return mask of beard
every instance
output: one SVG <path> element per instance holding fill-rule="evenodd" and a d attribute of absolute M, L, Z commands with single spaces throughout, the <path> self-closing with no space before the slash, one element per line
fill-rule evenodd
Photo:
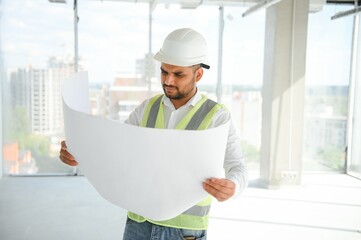
<path fill-rule="evenodd" d="M 194 74 L 192 81 L 182 90 L 184 91 L 179 90 L 178 86 L 168 85 L 164 83 L 162 85 L 163 90 L 165 95 L 170 99 L 176 100 L 180 100 L 188 97 L 193 91 L 196 87 L 196 81 L 195 76 Z M 170 91 L 171 89 L 173 93 L 168 92 L 170 88 Z M 168 87 L 168 91 L 167 89 Z"/>
<path fill-rule="evenodd" d="M 170 99 L 176 100 L 180 100 L 186 98 L 191 94 L 195 87 L 195 85 L 193 85 L 187 88 L 183 91 L 180 91 L 178 87 L 174 86 L 166 85 L 167 84 L 162 84 L 162 87 L 165 95 Z M 171 88 L 174 93 L 169 93 L 166 88 Z"/>

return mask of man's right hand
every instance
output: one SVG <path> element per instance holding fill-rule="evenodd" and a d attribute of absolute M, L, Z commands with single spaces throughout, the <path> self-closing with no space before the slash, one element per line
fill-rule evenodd
<path fill-rule="evenodd" d="M 62 162 L 68 165 L 73 166 L 77 166 L 78 164 L 75 160 L 73 156 L 73 155 L 70 154 L 67 149 L 66 142 L 62 140 L 61 145 L 60 153 L 59 157 Z"/>

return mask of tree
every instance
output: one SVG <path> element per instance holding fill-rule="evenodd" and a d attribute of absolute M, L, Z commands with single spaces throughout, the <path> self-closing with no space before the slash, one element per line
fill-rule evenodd
<path fill-rule="evenodd" d="M 13 141 L 17 141 L 19 144 L 19 150 L 30 150 L 40 155 L 48 155 L 50 143 L 48 138 L 44 136 L 38 135 L 31 132 L 31 125 L 26 108 L 22 107 L 15 107 L 12 112 L 12 117 L 10 123 L 10 129 L 8 129 L 9 135 L 8 133 L 9 140 Z"/>

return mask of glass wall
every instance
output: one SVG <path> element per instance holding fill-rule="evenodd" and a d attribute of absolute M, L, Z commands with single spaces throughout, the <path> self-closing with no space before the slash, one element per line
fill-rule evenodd
<path fill-rule="evenodd" d="M 3 63 L 1 71 L 2 80 L 3 110 L 2 116 L 3 124 L 3 170 L 5 174 L 71 173 L 75 170 L 62 164 L 58 161 L 59 143 L 63 136 L 62 110 L 60 90 L 62 81 L 73 72 L 73 15 L 72 6 L 68 4 L 53 4 L 47 1 L 39 0 L 30 1 L 12 0 L 3 0 L 1 4 L 1 58 Z"/>
<path fill-rule="evenodd" d="M 133 109 L 151 94 L 150 90 L 155 92 L 159 92 L 160 88 L 158 83 L 155 79 L 155 72 L 154 65 L 148 63 L 150 59 L 148 53 L 149 43 L 148 17 L 149 5 L 109 1 L 83 1 L 78 4 L 79 24 L 79 49 L 80 65 L 82 69 L 88 71 L 90 84 L 91 110 L 93 114 L 115 120 L 124 121 Z"/>
<path fill-rule="evenodd" d="M 79 61 L 79 71 L 89 71 L 91 105 L 93 114 L 120 121 L 124 121 L 132 110 L 145 99 L 162 91 L 159 82 L 159 63 L 152 60 L 153 54 L 158 51 L 166 35 L 175 28 L 190 27 L 200 31 L 208 40 L 211 69 L 206 71 L 199 85 L 200 91 L 213 99 L 217 100 L 217 80 L 221 79 L 221 100 L 231 111 L 233 120 L 242 139 L 242 145 L 250 171 L 259 171 L 259 160 L 261 117 L 265 16 L 264 9 L 242 19 L 241 15 L 248 7 L 226 6 L 222 10 L 217 6 L 189 6 L 174 4 L 158 4 L 149 17 L 149 4 L 111 1 L 78 1 Z M 74 169 L 61 164 L 58 158 L 59 142 L 64 138 L 63 131 L 61 96 L 60 91 L 62 81 L 74 72 L 74 17 L 72 0 L 68 4 L 52 3 L 42 0 L 27 1 L 15 0 L 2 0 L 1 5 L 1 73 L 3 105 L 3 170 L 5 174 L 74 173 Z M 330 21 L 331 16 L 339 11 L 346 10 L 351 6 L 325 5 L 322 11 L 310 14 L 309 19 L 306 83 L 306 95 L 304 149 L 304 171 L 345 171 L 346 155 L 348 99 L 351 51 L 352 16 Z M 220 16 L 223 16 L 222 75 L 218 75 Z M 361 164 L 349 160 L 349 170 L 358 168 Z M 355 98 L 355 119 L 359 119 L 357 107 L 359 99 Z M 359 89 L 360 81 L 356 81 L 355 90 Z M 354 142 L 358 142 L 357 135 L 353 134 Z"/>
<path fill-rule="evenodd" d="M 352 28 L 352 17 L 346 17 L 331 21 L 331 17 L 338 12 L 350 9 L 350 6 L 330 5 L 325 5 L 322 11 L 315 13 L 309 15 L 309 23 L 307 49 L 306 78 L 305 114 L 304 137 L 304 160 L 303 167 L 304 171 L 339 172 L 345 172 L 345 153 L 347 137 L 348 92 L 349 88 Z"/>
<path fill-rule="evenodd" d="M 4 62 L 3 121 L 4 135 L 3 153 L 5 174 L 74 173 L 74 169 L 61 164 L 58 159 L 59 143 L 64 137 L 60 88 L 63 80 L 74 72 L 74 21 L 73 2 L 67 4 L 53 3 L 41 0 L 23 2 L 19 0 L 14 1 L 6 0 L 1 2 L 3 15 L 1 24 L 2 58 Z M 210 70 L 205 71 L 204 77 L 199 84 L 200 91 L 216 100 L 216 87 L 218 79 L 219 22 L 220 10 L 218 6 L 193 6 L 173 4 L 158 4 L 152 12 L 150 32 L 149 4 L 109 1 L 78 1 L 78 31 L 79 71 L 89 71 L 91 110 L 92 114 L 115 120 L 124 121 L 132 110 L 140 103 L 148 97 L 161 92 L 159 64 L 152 59 L 153 54 L 159 50 L 164 39 L 169 32 L 177 28 L 188 27 L 196 29 L 206 37 L 209 46 Z M 259 154 L 260 134 L 260 107 L 261 103 L 260 90 L 262 75 L 263 51 L 264 12 L 244 19 L 240 17 L 246 8 L 231 7 L 224 10 L 223 60 L 222 85 L 222 100 L 232 112 L 235 124 L 243 140 L 242 144 L 247 160 L 257 164 Z"/>

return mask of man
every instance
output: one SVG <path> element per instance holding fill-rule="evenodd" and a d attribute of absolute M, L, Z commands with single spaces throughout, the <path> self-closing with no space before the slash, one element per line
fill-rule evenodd
<path fill-rule="evenodd" d="M 145 101 L 131 113 L 126 123 L 139 126 L 157 128 L 180 129 L 198 130 L 216 127 L 230 121 L 230 114 L 223 105 L 217 103 L 200 94 L 197 88 L 197 83 L 203 77 L 203 68 L 209 69 L 206 42 L 202 35 L 192 29 L 184 28 L 171 32 L 164 41 L 163 46 L 154 58 L 161 62 L 161 79 L 164 95 L 159 95 Z M 129 211 L 123 239 L 127 240 L 139 240 L 148 239 L 171 240 L 194 239 L 206 239 L 206 232 L 208 225 L 208 216 L 212 198 L 208 197 L 175 218 L 164 221 L 158 222 L 133 213 Z M 219 201 L 224 201 L 239 194 L 246 186 L 248 180 L 240 145 L 240 140 L 236 133 L 234 126 L 231 123 L 229 131 L 224 163 L 226 178 L 214 178 L 206 179 L 203 183 L 203 189 Z M 67 150 L 65 142 L 63 140 L 59 158 L 68 165 L 76 166 L 77 163 L 74 158 Z"/>

